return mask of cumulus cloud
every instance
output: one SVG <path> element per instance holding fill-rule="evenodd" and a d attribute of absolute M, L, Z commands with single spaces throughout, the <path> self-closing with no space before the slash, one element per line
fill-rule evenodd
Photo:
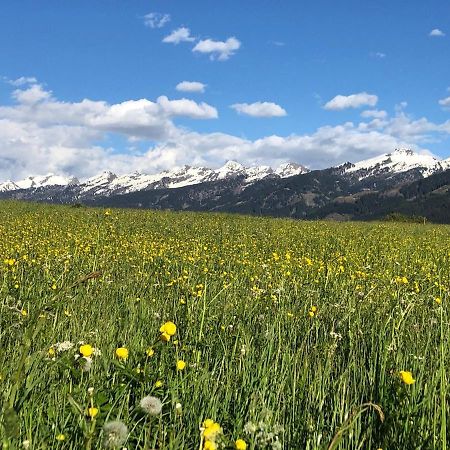
<path fill-rule="evenodd" d="M 383 110 L 366 110 L 361 113 L 361 117 L 366 118 L 372 118 L 383 119 L 387 117 L 387 112 Z"/>
<path fill-rule="evenodd" d="M 177 92 L 178 91 L 185 92 L 197 92 L 202 93 L 204 92 L 207 85 L 203 83 L 196 81 L 183 81 L 179 83 L 178 83 L 176 87 Z"/>
<path fill-rule="evenodd" d="M 204 119 L 217 117 L 217 110 L 210 105 L 186 99 L 172 100 L 162 96 L 153 101 L 146 99 L 130 100 L 115 104 L 87 99 L 76 102 L 63 102 L 41 87 L 41 100 L 31 103 L 27 97 L 14 91 L 15 104 L 0 106 L 0 181 L 53 172 L 62 175 L 73 175 L 82 179 L 109 169 L 119 174 L 137 171 L 153 173 L 185 164 L 219 166 L 229 159 L 234 159 L 246 164 L 269 164 L 274 166 L 287 161 L 295 161 L 313 168 L 323 168 L 349 161 L 356 161 L 392 151 L 396 147 L 403 146 L 423 150 L 428 141 L 450 137 L 450 120 L 440 124 L 431 122 L 425 118 L 413 119 L 401 111 L 393 117 L 376 118 L 381 114 L 372 112 L 364 114 L 369 121 L 321 127 L 310 133 L 285 136 L 271 135 L 252 140 L 224 133 L 200 133 L 175 124 L 178 117 Z M 136 139 L 140 141 L 140 150 L 131 151 L 126 148 L 109 148 L 110 134 L 123 136 L 134 147 Z"/>
<path fill-rule="evenodd" d="M 251 104 L 245 103 L 238 103 L 231 105 L 231 108 L 235 110 L 237 113 L 254 117 L 276 117 L 287 116 L 287 111 L 277 104 L 270 102 L 256 102 Z"/>
<path fill-rule="evenodd" d="M 445 33 L 439 29 L 435 28 L 436 29 L 431 30 L 429 34 L 430 37 L 444 37 L 445 35 Z"/>
<path fill-rule="evenodd" d="M 187 99 L 173 100 L 169 100 L 166 96 L 162 96 L 157 99 L 157 102 L 164 112 L 170 116 L 183 116 L 198 119 L 210 119 L 219 117 L 216 109 L 204 102 L 198 103 L 192 100 Z"/>
<path fill-rule="evenodd" d="M 181 42 L 191 42 L 195 41 L 195 38 L 191 36 L 190 31 L 190 29 L 186 27 L 180 27 L 167 36 L 162 40 L 162 42 L 167 43 L 171 43 L 176 45 L 180 43 Z"/>
<path fill-rule="evenodd" d="M 450 108 L 450 95 L 449 97 L 439 100 L 439 105 L 440 105 L 445 108 Z"/>
<path fill-rule="evenodd" d="M 211 39 L 201 40 L 196 44 L 192 51 L 205 54 L 209 54 L 211 60 L 215 60 L 224 61 L 229 59 L 241 46 L 241 42 L 234 37 L 230 37 L 225 41 L 216 41 Z"/>
<path fill-rule="evenodd" d="M 165 26 L 171 19 L 171 18 L 169 14 L 163 14 L 155 12 L 147 13 L 144 17 L 144 24 L 149 27 L 152 28 L 161 28 Z"/>
<path fill-rule="evenodd" d="M 19 103 L 28 104 L 34 104 L 51 98 L 51 92 L 43 90 L 43 86 L 39 84 L 35 84 L 30 87 L 26 89 L 18 89 L 13 92 L 13 96 Z"/>
<path fill-rule="evenodd" d="M 341 110 L 351 108 L 358 108 L 364 106 L 370 106 L 372 107 L 376 105 L 378 101 L 378 96 L 364 92 L 360 93 L 354 94 L 346 96 L 342 95 L 338 95 L 336 96 L 325 104 L 324 109 L 329 110 Z"/>

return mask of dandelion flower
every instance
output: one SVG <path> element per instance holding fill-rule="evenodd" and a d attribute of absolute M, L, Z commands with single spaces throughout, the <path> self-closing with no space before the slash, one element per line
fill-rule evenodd
<path fill-rule="evenodd" d="M 182 360 L 177 360 L 176 366 L 177 370 L 181 371 L 185 369 L 186 365 L 186 363 Z"/>
<path fill-rule="evenodd" d="M 217 436 L 221 434 L 222 430 L 221 426 L 217 422 L 213 422 L 211 425 L 207 426 L 203 432 L 203 437 L 204 435 L 205 440 L 214 441 L 216 440 Z"/>
<path fill-rule="evenodd" d="M 56 440 L 61 442 L 65 440 L 66 438 L 64 434 L 61 433 L 56 436 Z"/>
<path fill-rule="evenodd" d="M 165 323 L 160 327 L 160 332 L 162 333 L 166 333 L 170 336 L 172 336 L 176 334 L 176 330 L 177 328 L 175 324 L 173 322 L 169 321 Z"/>
<path fill-rule="evenodd" d="M 155 388 L 159 388 L 163 386 L 163 381 L 159 380 L 158 379 L 155 383 Z"/>
<path fill-rule="evenodd" d="M 127 348 L 123 347 L 120 347 L 116 349 L 115 353 L 118 358 L 122 360 L 126 360 L 128 358 L 129 354 L 129 352 Z"/>
<path fill-rule="evenodd" d="M 211 419 L 207 419 L 203 422 L 203 426 L 205 429 L 213 425 L 214 423 L 215 422 Z"/>
<path fill-rule="evenodd" d="M 160 414 L 162 410 L 162 404 L 159 398 L 152 396 L 147 396 L 143 398 L 142 398 L 139 405 L 142 411 L 149 415 L 155 416 Z"/>
<path fill-rule="evenodd" d="M 88 344 L 84 344 L 86 345 L 81 345 L 79 349 L 80 354 L 85 357 L 89 357 L 93 354 L 94 350 L 92 346 Z"/>
<path fill-rule="evenodd" d="M 99 411 L 99 409 L 95 407 L 91 407 L 89 408 L 88 409 L 88 413 L 89 417 L 94 418 L 96 417 Z"/>
<path fill-rule="evenodd" d="M 164 331 L 161 335 L 161 340 L 166 342 L 170 341 L 171 336 L 165 332 Z"/>
<path fill-rule="evenodd" d="M 123 422 L 119 421 L 112 421 L 106 423 L 103 427 L 103 447 L 112 449 L 120 446 L 124 444 L 127 438 L 128 432 L 128 428 Z"/>
<path fill-rule="evenodd" d="M 409 371 L 400 371 L 399 374 L 401 379 L 404 383 L 408 385 L 413 385 L 411 384 L 415 383 L 415 379 L 413 377 L 411 372 Z"/>
<path fill-rule="evenodd" d="M 148 348 L 146 351 L 146 355 L 149 357 L 152 357 L 153 356 L 155 352 L 153 348 Z"/>
<path fill-rule="evenodd" d="M 204 444 L 204 450 L 215 450 L 217 449 L 217 445 L 212 441 L 207 440 Z"/>
<path fill-rule="evenodd" d="M 246 450 L 247 448 L 247 443 L 242 439 L 238 439 L 237 441 L 236 439 L 235 446 L 236 450 Z"/>

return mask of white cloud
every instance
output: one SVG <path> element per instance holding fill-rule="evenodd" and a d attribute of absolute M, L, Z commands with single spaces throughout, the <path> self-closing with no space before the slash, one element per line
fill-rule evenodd
<path fill-rule="evenodd" d="M 198 92 L 202 93 L 204 92 L 207 85 L 203 83 L 195 81 L 183 81 L 179 83 L 178 83 L 176 87 L 176 90 L 183 92 Z"/>
<path fill-rule="evenodd" d="M 34 77 L 25 77 L 23 76 L 19 78 L 14 80 L 12 80 L 6 79 L 7 82 L 12 85 L 17 87 L 22 86 L 28 84 L 35 84 L 37 83 L 37 79 Z"/>
<path fill-rule="evenodd" d="M 18 89 L 13 92 L 13 96 L 19 103 L 30 104 L 34 104 L 51 98 L 51 92 L 44 90 L 42 86 L 43 85 L 35 84 L 30 87 L 24 90 Z"/>
<path fill-rule="evenodd" d="M 358 108 L 362 106 L 370 106 L 372 107 L 376 105 L 378 101 L 378 97 L 375 95 L 366 93 L 365 91 L 360 93 L 346 96 L 342 95 L 338 95 L 336 96 L 325 104 L 324 109 L 329 110 L 341 110 L 349 108 Z"/>
<path fill-rule="evenodd" d="M 230 58 L 241 46 L 241 42 L 234 37 L 230 37 L 225 41 L 215 41 L 211 39 L 201 40 L 197 43 L 193 49 L 193 52 L 197 52 L 206 54 L 210 54 L 210 59 L 215 60 L 224 61 Z"/>
<path fill-rule="evenodd" d="M 217 117 L 217 110 L 209 105 L 186 99 L 171 100 L 164 96 L 152 101 L 146 99 L 130 100 L 115 104 L 87 99 L 76 102 L 63 102 L 40 87 L 42 100 L 32 103 L 26 96 L 15 93 L 16 104 L 0 106 L 0 182 L 9 178 L 17 180 L 26 176 L 52 172 L 63 175 L 73 175 L 84 178 L 94 175 L 106 169 L 119 173 L 128 173 L 138 170 L 142 172 L 153 173 L 185 164 L 202 165 L 217 167 L 229 159 L 235 159 L 247 165 L 258 164 L 276 165 L 288 161 L 298 162 L 314 168 L 323 168 L 349 161 L 356 161 L 391 151 L 396 147 L 403 146 L 423 150 L 425 145 L 432 140 L 437 141 L 450 136 L 450 120 L 441 124 L 433 123 L 424 118 L 414 119 L 402 112 L 393 117 L 376 118 L 379 112 L 362 114 L 370 120 L 359 123 L 350 122 L 335 126 L 323 126 L 308 134 L 294 134 L 287 136 L 271 135 L 252 140 L 224 133 L 200 133 L 175 124 L 176 117 L 188 117 L 202 119 Z M 139 148 L 146 144 L 147 150 L 133 151 L 121 148 L 111 149 L 109 145 L 110 134 L 117 134 L 132 142 L 140 140 Z"/>
<path fill-rule="evenodd" d="M 379 52 L 374 52 L 370 53 L 370 57 L 371 56 L 375 58 L 382 59 L 386 58 L 386 53 L 382 52 L 377 51 Z"/>
<path fill-rule="evenodd" d="M 429 34 L 430 37 L 444 37 L 445 35 L 445 33 L 439 29 L 436 28 L 436 29 L 431 30 Z"/>
<path fill-rule="evenodd" d="M 178 44 L 181 42 L 191 42 L 195 41 L 195 38 L 190 35 L 190 29 L 186 27 L 181 27 L 171 32 L 171 34 L 165 37 L 162 41 L 162 42 L 167 43 Z"/>
<path fill-rule="evenodd" d="M 239 103 L 231 105 L 231 108 L 235 110 L 237 113 L 254 117 L 276 117 L 287 116 L 287 111 L 277 104 L 270 102 L 256 102 L 251 104 L 245 103 Z"/>
<path fill-rule="evenodd" d="M 203 102 L 197 103 L 192 100 L 186 99 L 174 100 L 170 100 L 165 96 L 160 96 L 157 100 L 157 102 L 165 113 L 171 116 L 183 116 L 198 119 L 210 119 L 218 117 L 217 109 Z"/>
<path fill-rule="evenodd" d="M 383 110 L 366 110 L 361 113 L 361 117 L 366 118 L 372 118 L 383 119 L 387 117 L 387 112 Z"/>
<path fill-rule="evenodd" d="M 165 26 L 171 19 L 171 18 L 169 14 L 163 14 L 155 12 L 147 13 L 144 17 L 144 24 L 149 27 L 152 28 L 161 28 Z"/>
<path fill-rule="evenodd" d="M 450 108 L 450 95 L 449 97 L 439 100 L 439 105 L 443 106 L 445 108 Z"/>

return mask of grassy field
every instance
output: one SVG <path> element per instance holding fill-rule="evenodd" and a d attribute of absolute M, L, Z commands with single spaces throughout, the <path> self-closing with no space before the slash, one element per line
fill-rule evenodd
<path fill-rule="evenodd" d="M 449 346 L 450 226 L 307 222 L 208 214 L 73 208 L 5 202 L 0 203 L 1 308 L 0 313 L 0 378 L 3 448 L 58 449 L 139 448 L 154 449 L 445 449 L 450 431 L 448 427 L 450 409 L 448 391 Z"/>

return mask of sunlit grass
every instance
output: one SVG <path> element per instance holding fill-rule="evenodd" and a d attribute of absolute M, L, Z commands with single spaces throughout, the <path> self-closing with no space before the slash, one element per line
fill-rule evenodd
<path fill-rule="evenodd" d="M 103 429 L 106 423 L 120 421 L 127 429 L 119 448 L 180 449 L 218 448 L 279 449 L 403 449 L 444 448 L 447 434 L 447 375 L 449 342 L 448 295 L 450 280 L 450 230 L 449 226 L 304 222 L 228 215 L 72 208 L 6 202 L 0 203 L 1 308 L 0 312 L 2 435 L 4 448 L 101 448 L 110 444 Z M 162 402 L 162 413 L 149 414 L 140 402 L 153 396 Z"/>

